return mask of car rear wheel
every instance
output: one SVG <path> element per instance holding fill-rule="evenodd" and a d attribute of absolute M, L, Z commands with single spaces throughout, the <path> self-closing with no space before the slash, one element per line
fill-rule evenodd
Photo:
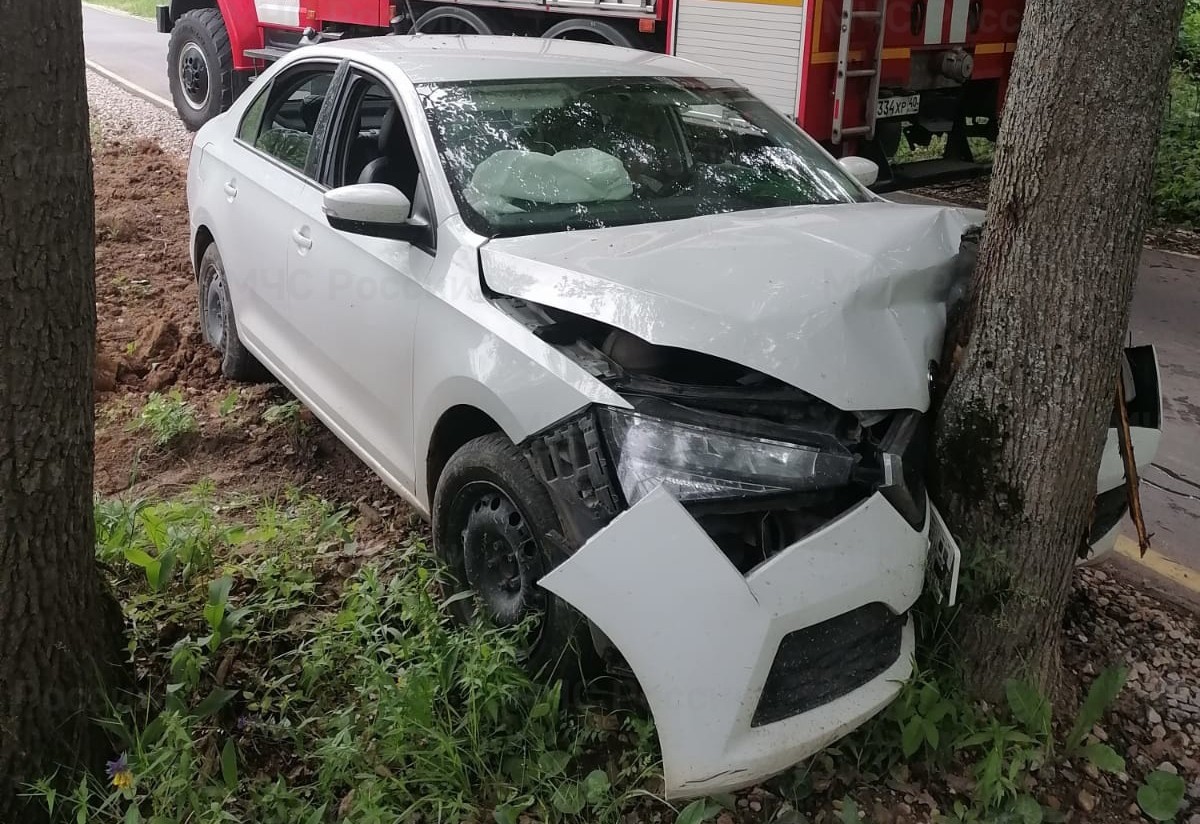
<path fill-rule="evenodd" d="M 221 371 L 229 379 L 246 382 L 263 382 L 270 379 L 270 374 L 242 343 L 238 335 L 235 316 L 222 261 L 215 244 L 210 244 L 202 255 L 198 277 L 200 325 L 204 339 L 221 354 Z"/>
<path fill-rule="evenodd" d="M 457 583 L 474 594 L 472 599 L 456 599 L 451 608 L 459 620 L 467 621 L 479 613 L 499 627 L 510 627 L 529 621 L 530 629 L 524 652 L 531 673 L 576 682 L 593 673 L 595 657 L 586 620 L 566 603 L 538 585 L 537 581 L 567 557 L 561 539 L 562 529 L 546 489 L 534 475 L 520 449 L 501 434 L 490 434 L 468 442 L 452 456 L 438 480 L 433 507 L 434 549 Z"/>
<path fill-rule="evenodd" d="M 221 12 L 214 7 L 190 11 L 181 16 L 172 30 L 168 53 L 168 67 L 171 92 L 178 114 L 187 128 L 194 131 L 229 107 L 235 96 L 235 75 L 232 46 Z"/>

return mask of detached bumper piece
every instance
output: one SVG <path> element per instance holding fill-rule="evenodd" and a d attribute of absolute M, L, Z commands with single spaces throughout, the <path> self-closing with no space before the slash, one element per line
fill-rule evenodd
<path fill-rule="evenodd" d="M 925 528 L 917 529 L 878 491 L 824 526 L 785 547 L 743 575 L 683 505 L 662 486 L 619 515 L 539 583 L 586 615 L 615 645 L 633 671 L 653 711 L 663 751 L 667 795 L 676 798 L 742 789 L 791 766 L 859 726 L 891 702 L 912 670 L 913 630 L 906 615 L 922 589 L 928 540 Z"/>
<path fill-rule="evenodd" d="M 888 669 L 900 655 L 906 618 L 891 611 L 885 604 L 875 602 L 808 628 L 789 633 L 782 639 L 751 723 L 755 727 L 764 726 L 811 710 L 863 686 Z"/>

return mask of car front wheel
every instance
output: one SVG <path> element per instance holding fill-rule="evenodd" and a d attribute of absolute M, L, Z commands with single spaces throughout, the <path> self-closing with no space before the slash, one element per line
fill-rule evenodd
<path fill-rule="evenodd" d="M 586 620 L 567 604 L 538 585 L 538 580 L 566 558 L 561 544 L 562 529 L 548 494 L 531 469 L 521 450 L 501 434 L 490 434 L 468 442 L 452 456 L 438 480 L 433 507 L 434 548 L 458 584 L 474 593 L 472 600 L 457 599 L 451 607 L 463 622 L 480 613 L 500 628 L 530 622 L 524 650 L 528 668 L 535 674 L 572 681 L 584 680 L 594 669 L 594 655 Z"/>

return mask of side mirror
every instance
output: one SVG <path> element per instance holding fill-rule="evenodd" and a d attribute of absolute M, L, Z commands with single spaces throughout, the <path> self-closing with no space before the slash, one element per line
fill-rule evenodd
<path fill-rule="evenodd" d="M 877 181 L 879 173 L 879 168 L 877 164 L 866 158 L 855 156 L 843 157 L 838 161 L 842 168 L 864 186 L 869 187 Z"/>
<path fill-rule="evenodd" d="M 427 222 L 412 217 L 412 205 L 407 197 L 395 187 L 385 184 L 356 184 L 330 190 L 325 193 L 323 200 L 324 211 L 330 226 L 336 230 L 360 235 L 413 242 L 424 239 L 428 235 L 430 228 Z"/>

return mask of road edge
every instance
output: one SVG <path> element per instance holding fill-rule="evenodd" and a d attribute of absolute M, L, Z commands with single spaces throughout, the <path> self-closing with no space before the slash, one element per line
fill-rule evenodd
<path fill-rule="evenodd" d="M 121 87 L 125 90 L 167 111 L 174 112 L 175 107 L 173 102 L 133 82 L 89 59 L 85 59 L 86 67 L 105 79 Z"/>
<path fill-rule="evenodd" d="M 1171 560 L 1151 549 L 1143 559 L 1136 544 L 1124 536 L 1119 536 L 1116 551 L 1109 555 L 1102 567 L 1128 582 L 1152 593 L 1161 600 L 1200 617 L 1200 573 Z"/>
<path fill-rule="evenodd" d="M 82 2 L 81 5 L 87 8 L 111 14 L 149 22 L 154 22 L 153 18 L 145 17 L 120 9 L 114 8 L 96 3 Z"/>

